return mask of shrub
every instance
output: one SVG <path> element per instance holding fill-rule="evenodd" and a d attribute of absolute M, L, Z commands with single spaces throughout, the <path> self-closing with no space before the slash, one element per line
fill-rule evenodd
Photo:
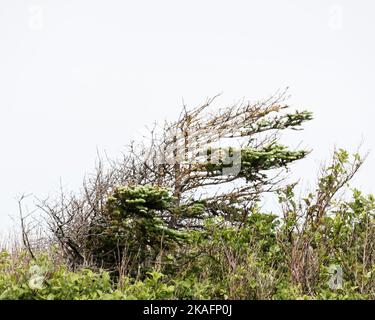
<path fill-rule="evenodd" d="M 87 250 L 97 266 L 102 266 L 110 270 L 118 272 L 121 268 L 122 273 L 139 277 L 139 271 L 143 275 L 153 267 L 158 260 L 162 259 L 164 251 L 172 250 L 183 237 L 182 233 L 168 227 L 167 221 L 162 217 L 173 206 L 173 200 L 168 191 L 160 187 L 144 186 L 118 187 L 108 199 L 104 213 L 93 222 L 90 233 L 85 244 Z"/>

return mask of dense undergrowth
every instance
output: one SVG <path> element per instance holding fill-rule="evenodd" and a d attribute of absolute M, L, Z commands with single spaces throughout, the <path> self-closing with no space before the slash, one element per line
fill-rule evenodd
<path fill-rule="evenodd" d="M 365 196 L 355 189 L 351 199 L 346 201 L 336 201 L 333 207 L 320 218 L 319 222 L 299 219 L 297 213 L 303 206 L 295 202 L 292 187 L 287 187 L 280 195 L 280 201 L 287 209 L 283 217 L 261 212 L 256 206 L 244 221 L 235 225 L 226 221 L 221 217 L 209 218 L 204 221 L 204 228 L 179 234 L 177 238 L 169 238 L 175 245 L 154 247 L 153 251 L 146 245 L 142 248 L 154 257 L 139 273 L 126 272 L 122 273 L 82 267 L 70 271 L 57 248 L 52 248 L 47 252 L 37 254 L 34 260 L 25 250 L 17 250 L 10 253 L 4 250 L 0 256 L 0 299 L 375 299 L 375 232 L 374 228 L 375 210 L 374 196 Z M 304 201 L 307 210 L 313 206 L 310 202 L 314 195 L 310 194 Z M 166 229 L 159 224 L 152 225 L 154 234 Z M 158 194 L 163 198 L 167 194 L 163 192 Z M 147 231 L 143 236 L 147 239 Z"/>

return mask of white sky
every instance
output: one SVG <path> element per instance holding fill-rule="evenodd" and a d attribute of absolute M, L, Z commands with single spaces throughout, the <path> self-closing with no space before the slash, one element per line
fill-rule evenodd
<path fill-rule="evenodd" d="M 85 173 L 92 170 L 98 149 L 117 157 L 127 143 L 155 121 L 173 117 L 180 112 L 182 97 L 188 106 L 193 107 L 221 91 L 224 95 L 218 100 L 220 107 L 246 97 L 251 100 L 266 97 L 280 88 L 290 86 L 291 104 L 298 109 L 309 109 L 315 113 L 315 120 L 290 140 L 315 149 L 308 159 L 295 166 L 297 175 L 312 183 L 320 162 L 327 159 L 335 145 L 353 150 L 364 139 L 364 151 L 374 149 L 374 127 L 375 18 L 375 1 L 282 1 L 278 0 L 270 1 L 128 1 L 60 0 L 38 1 L 0 0 L 0 231 L 12 225 L 9 216 L 17 214 L 16 196 L 22 193 L 32 193 L 42 197 L 56 191 L 61 177 L 65 187 L 75 189 L 79 186 Z M 371 155 L 354 183 L 368 192 L 374 192 L 374 155 Z"/>

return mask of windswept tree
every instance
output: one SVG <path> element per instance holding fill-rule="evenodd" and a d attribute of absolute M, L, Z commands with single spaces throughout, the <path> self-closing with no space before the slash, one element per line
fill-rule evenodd
<path fill-rule="evenodd" d="M 289 107 L 286 103 L 287 96 L 285 91 L 255 103 L 243 102 L 220 109 L 214 107 L 218 96 L 208 100 L 200 107 L 190 110 L 184 107 L 178 120 L 164 125 L 159 131 L 156 127 L 151 133 L 148 142 L 132 143 L 123 158 L 106 169 L 100 161 L 96 173 L 85 180 L 81 194 L 66 195 L 63 191 L 59 199 L 42 201 L 39 207 L 47 214 L 47 222 L 53 234 L 73 266 L 88 263 L 108 267 L 118 267 L 123 261 L 127 251 L 138 265 L 157 258 L 170 240 L 175 240 L 188 230 L 202 227 L 201 219 L 218 215 L 222 216 L 230 223 L 237 223 L 246 219 L 251 212 L 250 208 L 257 202 L 263 192 L 277 190 L 289 165 L 307 156 L 308 150 L 295 150 L 280 144 L 281 133 L 288 130 L 300 130 L 305 122 L 312 119 L 312 114 L 307 111 L 288 112 Z"/>
<path fill-rule="evenodd" d="M 170 124 L 166 123 L 160 133 L 153 131 L 151 135 L 151 143 L 132 147 L 124 162 L 126 172 L 132 172 L 132 182 L 141 185 L 148 184 L 161 186 L 171 189 L 178 205 L 189 205 L 202 200 L 209 212 L 217 214 L 225 214 L 225 205 L 232 202 L 246 206 L 258 199 L 261 193 L 278 188 L 284 172 L 292 162 L 303 158 L 309 153 L 305 150 L 293 150 L 279 143 L 282 132 L 288 129 L 300 130 L 304 122 L 312 119 L 312 114 L 307 111 L 287 112 L 289 106 L 285 104 L 286 92 L 282 92 L 267 99 L 256 103 L 244 102 L 221 109 L 216 109 L 213 105 L 217 97 L 210 99 L 203 105 L 190 111 L 184 107 L 178 120 Z M 172 225 L 178 222 L 179 216 L 171 217 Z M 220 205 L 224 211 L 220 210 Z"/>

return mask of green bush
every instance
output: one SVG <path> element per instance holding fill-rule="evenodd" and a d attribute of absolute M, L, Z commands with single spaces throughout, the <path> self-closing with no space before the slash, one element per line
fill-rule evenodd
<path fill-rule="evenodd" d="M 163 251 L 170 250 L 175 247 L 182 238 L 183 234 L 168 227 L 167 223 L 161 216 L 172 209 L 173 200 L 168 191 L 160 187 L 146 186 L 129 186 L 116 188 L 112 195 L 107 201 L 105 212 L 92 222 L 90 235 L 84 245 L 97 266 L 102 266 L 117 273 L 118 267 L 126 261 L 126 273 L 133 276 L 137 276 L 141 270 L 142 275 L 151 270 L 155 260 L 162 257 Z"/>
<path fill-rule="evenodd" d="M 97 299 L 106 293 L 112 293 L 112 286 L 110 278 L 107 272 L 94 273 L 92 270 L 84 269 L 74 272 L 69 271 L 63 264 L 55 266 L 47 255 L 39 255 L 37 261 L 30 261 L 26 254 L 22 252 L 12 256 L 5 252 L 1 253 L 0 268 L 0 299 L 22 299 L 26 300 L 35 299 L 49 300 L 60 299 L 68 300 L 83 299 Z"/>

